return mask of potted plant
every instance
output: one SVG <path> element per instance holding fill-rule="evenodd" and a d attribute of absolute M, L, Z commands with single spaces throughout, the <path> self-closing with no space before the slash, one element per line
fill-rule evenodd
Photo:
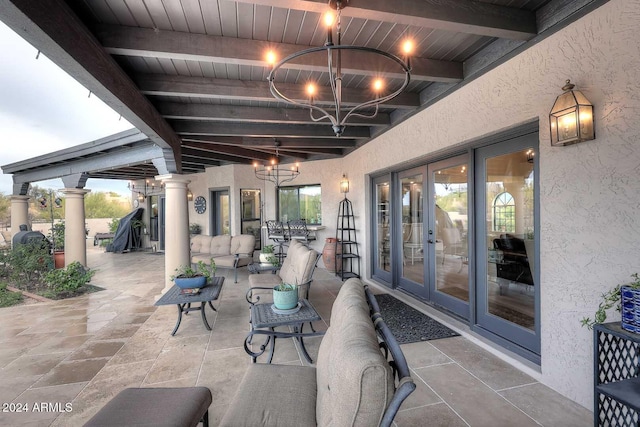
<path fill-rule="evenodd" d="M 607 310 L 615 307 L 617 311 L 621 312 L 621 324 L 622 328 L 631 332 L 635 332 L 640 333 L 640 277 L 638 273 L 631 274 L 635 281 L 627 284 L 620 284 L 602 295 L 602 299 L 596 312 L 593 319 L 586 317 L 580 320 L 582 325 L 592 329 L 594 324 L 600 323 L 604 323 L 607 318 Z"/>
<path fill-rule="evenodd" d="M 274 257 L 274 252 L 275 248 L 274 245 L 266 245 L 264 246 L 263 246 L 261 251 L 259 255 L 259 259 L 261 263 L 266 263 L 270 262 L 270 257 Z"/>
<path fill-rule="evenodd" d="M 202 229 L 200 225 L 196 223 L 191 223 L 189 226 L 189 230 L 190 234 L 195 235 L 201 234 Z"/>
<path fill-rule="evenodd" d="M 296 307 L 298 303 L 298 288 L 296 285 L 283 282 L 273 288 L 273 299 L 274 305 L 276 309 L 284 310 L 288 310 L 292 309 Z"/>
<path fill-rule="evenodd" d="M 176 274 L 171 276 L 171 280 L 179 287 L 183 289 L 192 288 L 199 288 L 204 287 L 211 277 L 215 276 L 216 267 L 214 259 L 211 257 L 209 266 L 202 261 L 198 261 L 194 268 L 191 264 L 187 265 L 181 265 L 175 270 Z"/>
<path fill-rule="evenodd" d="M 63 268 L 65 265 L 64 251 L 65 241 L 65 223 L 62 221 L 52 225 L 50 232 L 49 238 L 51 242 L 53 247 L 54 261 L 54 266 L 56 269 Z"/>

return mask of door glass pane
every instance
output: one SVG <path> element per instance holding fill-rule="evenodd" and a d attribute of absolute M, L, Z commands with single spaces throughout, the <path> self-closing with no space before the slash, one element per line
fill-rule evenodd
<path fill-rule="evenodd" d="M 433 178 L 435 191 L 436 259 L 435 265 L 437 290 L 464 301 L 469 302 L 468 235 L 468 168 L 466 163 L 435 171 Z"/>
<path fill-rule="evenodd" d="M 247 234 L 254 235 L 255 239 L 255 249 L 261 249 L 261 211 L 260 213 L 261 203 L 260 190 L 250 189 L 243 189 L 241 192 L 242 207 L 241 212 L 241 234 Z"/>
<path fill-rule="evenodd" d="M 517 152 L 486 159 L 486 171 L 485 194 L 487 230 L 485 245 L 487 249 L 487 312 L 528 329 L 534 329 L 535 307 L 535 298 L 533 274 L 534 270 L 534 164 L 528 161 L 527 150 Z"/>
<path fill-rule="evenodd" d="M 217 226 L 218 234 L 229 235 L 230 233 L 230 212 L 229 195 L 228 191 L 217 192 L 217 203 L 218 211 Z"/>
<path fill-rule="evenodd" d="M 401 179 L 402 232 L 403 254 L 403 277 L 419 284 L 424 284 L 424 256 L 422 235 L 423 229 L 423 179 L 422 174 L 417 174 L 413 176 L 407 177 Z"/>
<path fill-rule="evenodd" d="M 391 271 L 390 256 L 390 215 L 389 192 L 389 182 L 376 184 L 377 228 L 377 267 L 382 270 L 389 272 Z"/>

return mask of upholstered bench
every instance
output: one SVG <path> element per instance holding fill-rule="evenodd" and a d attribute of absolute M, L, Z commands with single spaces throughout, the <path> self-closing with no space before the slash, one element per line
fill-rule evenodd
<path fill-rule="evenodd" d="M 237 392 L 221 422 L 220 426 L 274 426 L 278 427 L 327 426 L 337 427 L 348 426 L 390 426 L 402 402 L 415 388 L 404 356 L 397 342 L 381 317 L 376 299 L 359 279 L 349 279 L 342 286 L 332 308 L 330 325 L 322 339 L 315 367 L 309 366 L 251 364 L 239 385 Z"/>
<path fill-rule="evenodd" d="M 133 426 L 175 427 L 181 426 L 188 427 L 196 427 L 201 421 L 204 427 L 208 427 L 208 409 L 212 402 L 212 395 L 209 389 L 205 387 L 187 387 L 183 388 L 129 388 L 122 391 L 110 401 L 95 415 L 86 423 L 84 427 Z"/>

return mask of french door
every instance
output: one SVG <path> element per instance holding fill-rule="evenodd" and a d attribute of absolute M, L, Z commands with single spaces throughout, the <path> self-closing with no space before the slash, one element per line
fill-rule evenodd
<path fill-rule="evenodd" d="M 394 288 L 398 288 L 467 320 L 473 329 L 535 361 L 539 359 L 540 346 L 539 333 L 540 300 L 537 232 L 539 228 L 537 170 L 535 151 L 538 144 L 538 134 L 534 132 L 502 142 L 478 148 L 467 154 L 432 162 L 422 166 L 387 174 L 372 180 L 375 218 L 372 231 L 375 248 L 373 252 L 373 277 Z"/>
<path fill-rule="evenodd" d="M 539 326 L 540 294 L 537 267 L 537 232 L 539 228 L 537 200 L 538 194 L 536 158 L 533 154 L 537 144 L 537 134 L 532 134 L 501 143 L 481 148 L 476 151 L 475 168 L 475 193 L 476 209 L 479 217 L 476 236 L 476 327 L 536 354 L 540 354 Z"/>

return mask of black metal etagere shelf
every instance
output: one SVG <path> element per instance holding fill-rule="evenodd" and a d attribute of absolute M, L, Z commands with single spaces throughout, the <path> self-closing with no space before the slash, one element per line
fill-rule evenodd
<path fill-rule="evenodd" d="M 360 259 L 356 235 L 355 220 L 352 204 L 346 197 L 340 202 L 338 211 L 336 231 L 337 246 L 335 255 L 336 275 L 340 277 L 343 281 L 349 278 L 360 277 Z"/>

